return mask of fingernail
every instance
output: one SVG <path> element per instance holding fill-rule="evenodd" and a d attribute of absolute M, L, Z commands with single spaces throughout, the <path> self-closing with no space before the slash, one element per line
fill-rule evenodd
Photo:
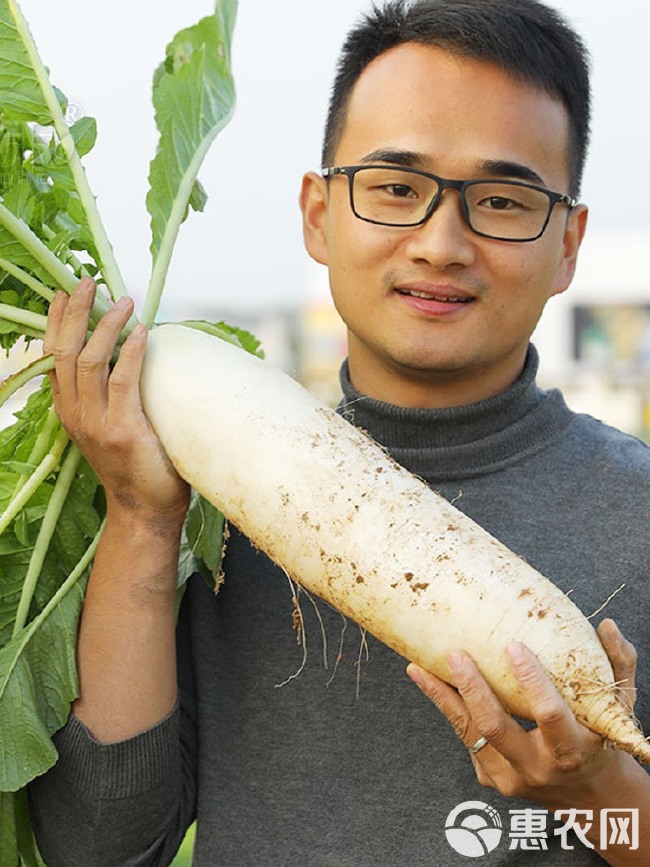
<path fill-rule="evenodd" d="M 465 666 L 465 660 L 463 654 L 458 651 L 452 651 L 447 657 L 447 664 L 452 674 L 458 674 L 462 672 Z"/>
<path fill-rule="evenodd" d="M 511 642 L 506 648 L 506 654 L 511 662 L 516 665 L 523 663 L 525 656 L 523 645 L 519 642 Z"/>
<path fill-rule="evenodd" d="M 414 665 L 408 665 L 406 671 L 407 675 L 411 680 L 414 684 L 421 688 L 420 676 L 418 667 Z"/>

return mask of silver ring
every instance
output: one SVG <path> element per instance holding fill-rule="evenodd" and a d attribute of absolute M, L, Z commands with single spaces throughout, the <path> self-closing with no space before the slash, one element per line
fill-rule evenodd
<path fill-rule="evenodd" d="M 482 748 L 488 744 L 488 740 L 482 735 L 474 744 L 468 747 L 468 750 L 470 754 L 474 755 L 479 752 Z"/>

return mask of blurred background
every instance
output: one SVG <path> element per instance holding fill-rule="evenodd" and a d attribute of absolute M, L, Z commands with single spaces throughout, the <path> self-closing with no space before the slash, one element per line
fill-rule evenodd
<path fill-rule="evenodd" d="M 217 140 L 200 176 L 210 198 L 204 215 L 193 214 L 182 230 L 161 311 L 162 319 L 197 317 L 226 320 L 253 330 L 263 342 L 269 360 L 285 368 L 327 401 L 338 399 L 337 369 L 344 354 L 344 331 L 330 302 L 325 270 L 311 261 L 303 250 L 297 198 L 302 172 L 319 167 L 321 133 L 336 56 L 346 30 L 370 4 L 365 0 L 275 0 L 240 0 L 233 52 L 238 101 L 235 117 Z M 589 230 L 574 283 L 567 294 L 551 300 L 535 338 L 542 355 L 541 384 L 562 387 L 570 404 L 643 437 L 650 438 L 650 205 L 650 177 L 646 169 L 650 143 L 650 100 L 646 86 L 650 7 L 645 0 L 622 0 L 614 6 L 586 0 L 557 0 L 554 5 L 567 15 L 586 39 L 592 53 L 594 102 L 593 140 L 582 197 L 591 207 Z M 86 161 L 87 171 L 130 291 L 141 303 L 149 276 L 148 221 L 144 205 L 149 162 L 157 147 L 150 100 L 150 78 L 173 34 L 211 11 L 211 0 L 142 0 L 115 0 L 110 4 L 90 4 L 83 0 L 22 0 L 22 6 L 53 79 L 69 97 L 71 120 L 84 113 L 98 118 L 100 140 Z M 0 362 L 0 378 L 25 360 L 21 349 Z M 25 398 L 19 395 L 0 415 L 3 426 Z"/>

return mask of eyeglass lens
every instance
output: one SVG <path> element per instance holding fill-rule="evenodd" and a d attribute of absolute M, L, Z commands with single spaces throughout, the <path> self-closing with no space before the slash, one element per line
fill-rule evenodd
<path fill-rule="evenodd" d="M 522 185 L 487 180 L 469 184 L 463 191 L 467 216 L 472 229 L 488 236 L 505 239 L 520 240 L 535 238 L 542 230 L 548 217 L 551 203 L 547 193 Z M 355 173 L 353 181 L 353 207 L 359 217 L 378 223 L 398 226 L 415 225 L 424 219 L 430 206 L 440 192 L 440 185 L 432 178 L 390 167 L 364 167 Z"/>

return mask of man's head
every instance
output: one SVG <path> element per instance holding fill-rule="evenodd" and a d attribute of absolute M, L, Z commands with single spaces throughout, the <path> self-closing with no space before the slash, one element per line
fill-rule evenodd
<path fill-rule="evenodd" d="M 332 298 L 348 330 L 350 374 L 356 387 L 369 396 L 410 406 L 451 406 L 483 399 L 508 387 L 521 371 L 530 339 L 548 299 L 570 286 L 588 212 L 566 194 L 577 191 L 588 132 L 588 90 L 585 55 L 578 39 L 549 11 L 533 0 L 414 0 L 410 4 L 389 0 L 382 11 L 375 9 L 347 40 L 334 91 L 322 174 L 306 174 L 301 194 L 305 243 L 312 258 L 328 267 Z"/>
<path fill-rule="evenodd" d="M 439 47 L 449 52 L 495 64 L 512 76 L 540 88 L 564 104 L 569 121 L 570 135 L 570 194 L 578 198 L 589 139 L 590 115 L 590 96 L 588 54 L 582 41 L 557 12 L 534 0 L 389 0 L 384 6 L 373 8 L 348 35 L 342 50 L 332 91 L 323 145 L 322 165 L 331 165 L 344 127 L 349 99 L 358 79 L 371 61 L 394 46 L 410 42 Z"/>

